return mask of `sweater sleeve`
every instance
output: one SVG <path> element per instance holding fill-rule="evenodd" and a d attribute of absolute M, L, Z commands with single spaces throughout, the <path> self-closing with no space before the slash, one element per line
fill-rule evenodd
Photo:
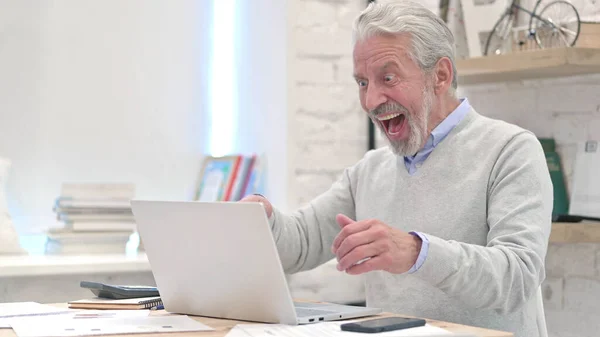
<path fill-rule="evenodd" d="M 486 246 L 482 246 L 453 241 L 449 241 L 427 234 L 430 241 L 427 259 L 421 268 L 413 275 L 430 283 L 450 295 L 458 298 L 474 308 L 494 309 L 501 313 L 515 312 L 535 294 L 545 277 L 544 263 L 551 227 L 551 216 L 553 204 L 553 190 L 544 154 L 540 144 L 530 132 L 522 132 L 513 137 L 504 147 L 500 153 L 492 170 L 488 184 L 487 217 L 488 233 Z"/>
<path fill-rule="evenodd" d="M 311 269 L 332 259 L 334 255 L 331 251 L 332 244 L 340 229 L 336 221 L 336 215 L 341 213 L 353 219 L 355 218 L 355 206 L 351 180 L 351 173 L 355 168 L 350 168 L 345 170 L 339 180 L 334 183 L 330 189 L 291 215 L 286 215 L 275 209 L 271 220 L 272 230 L 285 273 L 293 273 Z"/>

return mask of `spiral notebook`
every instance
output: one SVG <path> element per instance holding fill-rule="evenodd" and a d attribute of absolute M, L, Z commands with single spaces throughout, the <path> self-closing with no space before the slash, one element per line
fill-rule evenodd
<path fill-rule="evenodd" d="M 133 310 L 150 309 L 162 305 L 162 301 L 160 297 L 148 297 L 128 299 L 120 299 L 118 300 L 101 298 L 97 298 L 72 301 L 68 302 L 69 308 L 78 309 L 102 309 L 125 310 Z"/>

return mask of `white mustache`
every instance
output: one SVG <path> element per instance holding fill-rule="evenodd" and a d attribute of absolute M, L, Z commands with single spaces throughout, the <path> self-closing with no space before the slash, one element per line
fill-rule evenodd
<path fill-rule="evenodd" d="M 385 103 L 370 111 L 369 114 L 372 117 L 376 117 L 382 114 L 385 114 L 391 112 L 400 112 L 406 114 L 408 113 L 408 111 L 405 107 L 400 104 L 393 102 L 395 103 Z"/>

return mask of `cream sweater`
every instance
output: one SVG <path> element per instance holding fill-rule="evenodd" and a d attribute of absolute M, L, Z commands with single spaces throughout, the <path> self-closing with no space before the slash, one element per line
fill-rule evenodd
<path fill-rule="evenodd" d="M 339 212 L 357 220 L 375 218 L 403 231 L 420 231 L 430 239 L 428 255 L 422 267 L 415 273 L 398 275 L 377 271 L 366 274 L 367 305 L 398 313 L 512 332 L 518 337 L 546 337 L 546 331 L 540 287 L 545 276 L 544 263 L 550 231 L 553 191 L 542 147 L 533 134 L 514 125 L 484 117 L 471 110 L 465 117 L 437 147 L 413 176 L 408 174 L 402 158 L 395 155 L 387 148 L 370 151 L 355 165 L 345 170 L 340 179 L 327 191 L 293 214 L 285 215 L 275 209 L 271 224 L 284 269 L 289 273 L 311 269 L 333 258 L 330 247 L 340 228 L 334 218 Z"/>

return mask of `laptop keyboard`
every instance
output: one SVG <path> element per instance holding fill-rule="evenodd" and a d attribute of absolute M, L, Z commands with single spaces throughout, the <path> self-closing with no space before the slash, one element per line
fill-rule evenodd
<path fill-rule="evenodd" d="M 296 307 L 295 309 L 298 317 L 302 317 L 315 316 L 331 314 L 332 312 L 333 311 L 315 309 L 299 307 Z"/>

